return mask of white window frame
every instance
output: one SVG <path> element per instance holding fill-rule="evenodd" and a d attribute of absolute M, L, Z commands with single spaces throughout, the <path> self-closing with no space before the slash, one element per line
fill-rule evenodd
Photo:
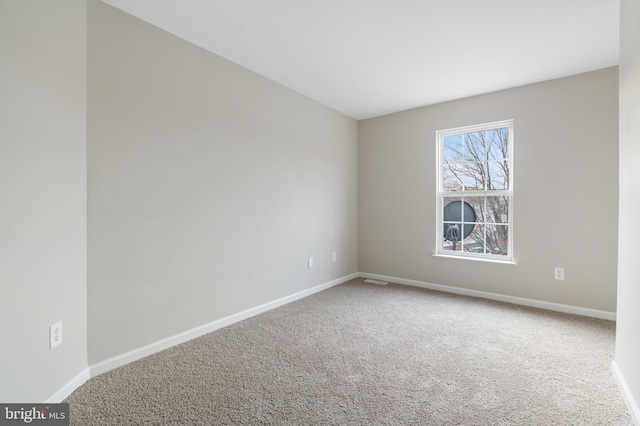
<path fill-rule="evenodd" d="M 513 248 L 513 224 L 514 188 L 513 184 L 514 174 L 514 151 L 513 147 L 514 133 L 514 119 L 441 130 L 436 132 L 437 162 L 436 214 L 436 240 L 435 255 L 467 259 L 491 261 L 497 262 L 514 263 Z M 509 156 L 508 160 L 509 168 L 509 176 L 508 189 L 502 190 L 478 190 L 444 191 L 443 187 L 444 173 L 444 138 L 448 136 L 465 133 L 492 130 L 505 127 L 509 129 Z M 509 203 L 508 210 L 508 250 L 507 255 L 501 255 L 448 250 L 444 250 L 443 221 L 442 217 L 444 200 L 445 196 L 470 196 L 482 197 L 489 195 L 499 196 L 501 195 L 508 196 Z"/>

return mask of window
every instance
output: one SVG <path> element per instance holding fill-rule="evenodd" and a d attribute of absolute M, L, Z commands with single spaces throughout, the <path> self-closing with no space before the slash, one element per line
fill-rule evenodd
<path fill-rule="evenodd" d="M 437 242 L 436 253 L 462 257 L 511 261 L 513 246 L 512 236 L 513 184 L 513 120 L 439 131 L 437 133 L 438 158 L 437 223 Z"/>

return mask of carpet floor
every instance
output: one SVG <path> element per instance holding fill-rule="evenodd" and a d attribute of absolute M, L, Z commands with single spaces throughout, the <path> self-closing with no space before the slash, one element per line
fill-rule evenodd
<path fill-rule="evenodd" d="M 208 334 L 90 379 L 69 397 L 71 425 L 632 425 L 632 420 L 611 374 L 611 362 L 614 357 L 615 322 L 606 321 L 399 285 L 378 286 L 356 279 Z"/>

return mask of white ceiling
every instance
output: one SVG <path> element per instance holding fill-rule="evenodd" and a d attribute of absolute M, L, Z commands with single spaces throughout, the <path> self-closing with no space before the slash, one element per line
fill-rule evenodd
<path fill-rule="evenodd" d="M 268 0 L 102 0 L 107 3 L 354 118 L 361 119 L 602 68 L 618 65 L 619 0 Z"/>

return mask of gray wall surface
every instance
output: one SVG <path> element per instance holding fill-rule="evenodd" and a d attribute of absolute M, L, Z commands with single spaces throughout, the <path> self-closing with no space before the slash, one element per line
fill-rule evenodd
<path fill-rule="evenodd" d="M 82 0 L 47 1 L 39 0 L 3 0 L 0 4 L 0 191 L 0 333 L 0 402 L 42 402 L 87 368 L 86 254 L 86 2 Z M 59 321 L 63 322 L 63 344 L 49 350 L 49 326 Z"/>
<path fill-rule="evenodd" d="M 621 0 L 620 93 L 620 206 L 619 237 L 618 302 L 616 345 L 616 362 L 628 386 L 637 409 L 640 403 L 640 318 L 640 310 L 637 305 L 640 300 L 640 226 L 637 219 L 640 208 L 640 29 L 640 2 L 633 0 Z"/>
<path fill-rule="evenodd" d="M 616 311 L 618 168 L 618 85 L 617 67 L 606 69 L 365 120 L 359 122 L 359 270 L 364 272 L 613 312 Z M 435 251 L 436 154 L 435 135 L 437 130 L 514 118 L 514 258 L 518 265 L 509 265 L 432 256 Z M 554 281 L 553 270 L 555 266 L 565 267 L 565 281 Z"/>
<path fill-rule="evenodd" d="M 202 325 L 352 273 L 357 273 L 357 122 L 294 92 L 98 1 L 89 1 L 88 77 L 89 244 L 89 362 L 93 364 Z M 307 257 L 314 257 L 315 268 L 307 269 Z M 331 252 L 337 252 L 337 262 L 331 262 Z"/>

